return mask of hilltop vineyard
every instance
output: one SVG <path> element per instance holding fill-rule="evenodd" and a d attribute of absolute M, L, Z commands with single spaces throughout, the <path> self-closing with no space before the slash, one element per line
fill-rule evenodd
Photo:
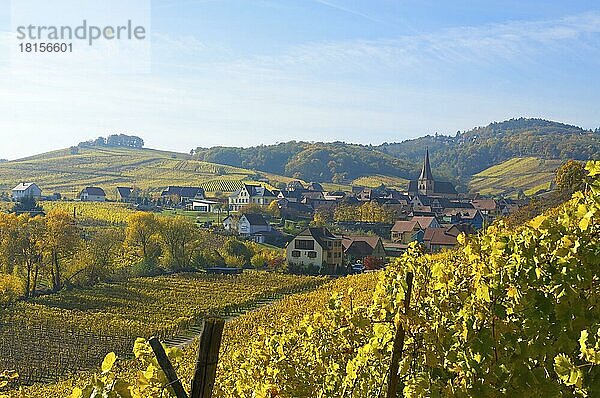
<path fill-rule="evenodd" d="M 231 192 L 235 191 L 241 187 L 243 183 L 241 180 L 213 180 L 207 182 L 201 183 L 200 186 L 208 192 Z"/>

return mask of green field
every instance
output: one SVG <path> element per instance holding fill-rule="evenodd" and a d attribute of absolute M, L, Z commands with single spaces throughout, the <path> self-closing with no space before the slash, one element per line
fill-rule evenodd
<path fill-rule="evenodd" d="M 541 190 L 548 190 L 554 179 L 555 170 L 564 162 L 560 160 L 548 160 L 531 157 L 525 158 L 515 158 L 489 168 L 473 176 L 469 185 L 469 190 L 484 195 L 513 197 L 518 195 L 520 189 L 527 195 L 532 195 Z"/>
<path fill-rule="evenodd" d="M 80 148 L 77 153 L 71 153 L 70 148 L 8 162 L 0 163 L 0 191 L 8 192 L 21 181 L 36 182 L 47 196 L 57 191 L 68 197 L 73 198 L 86 186 L 98 186 L 104 189 L 109 199 L 116 199 L 116 186 L 132 186 L 153 191 L 157 191 L 169 185 L 201 186 L 208 192 L 231 192 L 240 187 L 243 181 L 250 181 L 260 178 L 267 178 L 271 184 L 290 181 L 292 179 L 267 173 L 262 173 L 240 168 L 194 160 L 187 154 L 146 149 L 113 148 L 107 147 L 95 147 L 91 148 Z"/>
<path fill-rule="evenodd" d="M 218 223 L 224 220 L 227 216 L 227 211 L 222 212 L 221 214 L 215 213 L 205 213 L 194 211 L 188 211 L 179 209 L 169 210 L 164 210 L 159 214 L 169 216 L 181 216 L 191 221 L 196 222 L 209 222 Z"/>

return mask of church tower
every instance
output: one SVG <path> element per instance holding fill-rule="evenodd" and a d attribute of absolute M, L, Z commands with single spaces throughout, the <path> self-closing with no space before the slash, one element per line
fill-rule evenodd
<path fill-rule="evenodd" d="M 430 166 L 428 149 L 426 149 L 426 153 L 424 161 L 422 170 L 420 176 L 418 180 L 418 193 L 424 195 L 432 195 L 434 192 L 434 182 L 433 177 Z"/>

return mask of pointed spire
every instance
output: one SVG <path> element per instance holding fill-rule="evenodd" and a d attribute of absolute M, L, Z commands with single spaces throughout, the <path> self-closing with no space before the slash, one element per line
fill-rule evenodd
<path fill-rule="evenodd" d="M 421 174 L 419 178 L 421 180 L 433 180 L 433 178 L 430 166 L 428 148 L 426 148 L 426 153 L 425 157 Z"/>

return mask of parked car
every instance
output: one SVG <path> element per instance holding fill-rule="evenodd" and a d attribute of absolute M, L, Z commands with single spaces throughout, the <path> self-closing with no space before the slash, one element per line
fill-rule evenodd
<path fill-rule="evenodd" d="M 365 269 L 364 265 L 359 263 L 358 263 L 351 266 L 352 270 L 352 273 L 358 274 L 359 273 L 363 273 Z"/>

